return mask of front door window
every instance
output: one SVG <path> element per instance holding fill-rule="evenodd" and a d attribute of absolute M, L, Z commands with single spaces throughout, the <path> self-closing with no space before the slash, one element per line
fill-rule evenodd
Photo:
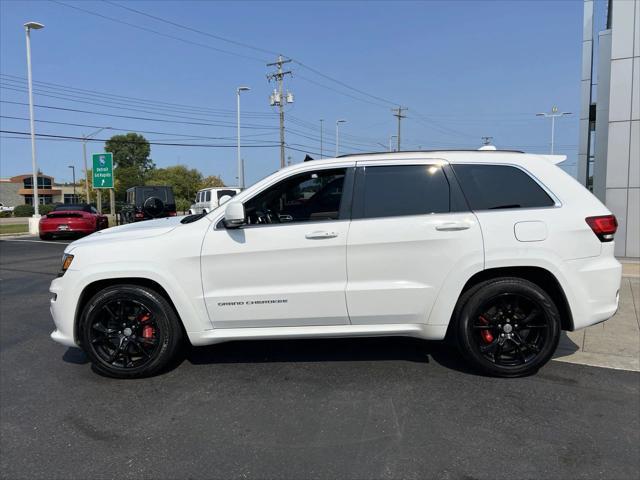
<path fill-rule="evenodd" d="M 245 203 L 246 221 L 248 225 L 333 220 L 338 220 L 346 171 L 345 167 L 302 173 L 288 178 L 260 193 Z"/>

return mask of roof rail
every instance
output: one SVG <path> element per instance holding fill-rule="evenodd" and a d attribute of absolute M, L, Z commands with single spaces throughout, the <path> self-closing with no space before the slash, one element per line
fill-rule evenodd
<path fill-rule="evenodd" d="M 385 151 L 381 152 L 369 152 L 346 154 L 340 155 L 335 158 L 340 158 L 357 156 L 380 155 L 387 155 L 393 153 L 423 153 L 446 152 L 463 152 L 486 153 L 519 153 L 523 154 L 526 152 L 519 150 L 500 149 L 492 150 L 464 149 L 430 149 L 428 150 L 410 150 L 389 152 Z"/>

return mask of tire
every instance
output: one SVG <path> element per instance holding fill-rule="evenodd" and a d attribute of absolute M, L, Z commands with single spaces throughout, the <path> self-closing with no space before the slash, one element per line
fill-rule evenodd
<path fill-rule="evenodd" d="M 53 238 L 51 234 L 45 234 L 42 233 L 38 235 L 41 240 L 51 240 Z"/>
<path fill-rule="evenodd" d="M 476 369 L 488 375 L 502 377 L 518 377 L 532 374 L 549 361 L 557 347 L 560 336 L 561 324 L 559 311 L 550 296 L 536 284 L 523 279 L 511 277 L 504 277 L 486 281 L 473 287 L 460 298 L 453 317 L 456 324 L 456 342 L 463 357 Z"/>
<path fill-rule="evenodd" d="M 136 285 L 123 284 L 106 288 L 92 297 L 84 307 L 79 324 L 79 335 L 81 346 L 91 360 L 96 371 L 107 376 L 117 378 L 138 378 L 152 376 L 164 370 L 176 356 L 183 343 L 183 332 L 178 318 L 173 308 L 165 298 L 153 289 Z"/>

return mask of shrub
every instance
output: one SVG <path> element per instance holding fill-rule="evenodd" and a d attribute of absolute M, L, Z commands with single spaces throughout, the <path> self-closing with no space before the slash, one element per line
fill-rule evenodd
<path fill-rule="evenodd" d="M 25 204 L 23 205 L 19 205 L 15 207 L 13 213 L 15 217 L 28 217 L 33 215 L 34 214 L 34 210 L 32 206 L 30 205 Z"/>
<path fill-rule="evenodd" d="M 40 205 L 39 210 L 39 214 L 41 215 L 45 215 L 49 213 L 54 209 L 56 205 L 52 204 L 47 204 L 43 205 Z"/>
<path fill-rule="evenodd" d="M 10 211 L 0 211 L 0 218 L 7 218 L 12 216 L 12 212 Z"/>

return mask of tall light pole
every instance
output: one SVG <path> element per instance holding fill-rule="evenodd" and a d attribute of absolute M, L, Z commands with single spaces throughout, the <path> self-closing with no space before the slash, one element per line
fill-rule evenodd
<path fill-rule="evenodd" d="M 82 139 L 83 149 L 83 161 L 85 177 L 85 187 L 86 201 L 89 205 L 91 202 L 89 190 L 89 184 L 88 173 L 87 160 L 86 143 L 88 139 L 104 130 L 110 129 L 112 127 L 103 127 L 87 135 L 83 135 Z"/>
<path fill-rule="evenodd" d="M 69 165 L 68 168 L 72 169 L 73 181 L 73 190 L 74 204 L 76 201 L 76 183 L 75 170 L 75 166 L 73 165 Z"/>
<path fill-rule="evenodd" d="M 320 157 L 322 160 L 323 156 L 323 125 L 324 119 L 320 119 Z"/>
<path fill-rule="evenodd" d="M 393 151 L 392 146 L 392 140 L 393 138 L 397 138 L 397 135 L 390 135 L 389 140 L 389 152 L 391 152 Z"/>
<path fill-rule="evenodd" d="M 559 112 L 558 107 L 554 105 L 549 113 L 544 112 L 535 114 L 538 116 L 542 116 L 547 118 L 551 118 L 551 144 L 550 153 L 554 155 L 555 128 L 555 121 L 556 117 L 560 117 L 567 116 L 572 114 L 572 112 Z"/>
<path fill-rule="evenodd" d="M 241 86 L 236 89 L 237 99 L 237 160 L 238 176 L 239 188 L 243 189 L 245 185 L 244 184 L 244 171 L 241 156 L 241 150 L 240 117 L 240 93 L 243 91 L 249 91 L 251 88 L 245 86 Z"/>
<path fill-rule="evenodd" d="M 342 119 L 340 119 L 336 121 L 336 155 L 334 156 L 338 157 L 339 155 L 339 125 L 342 123 L 346 123 L 346 120 Z"/>
<path fill-rule="evenodd" d="M 31 51 L 30 34 L 31 30 L 36 30 L 44 28 L 43 24 L 36 22 L 28 22 L 24 24 L 26 35 L 27 68 L 28 70 L 28 90 L 29 102 L 30 124 L 31 139 L 32 159 L 32 169 L 34 218 L 39 217 L 38 179 L 38 174 L 36 156 L 35 134 L 32 83 Z"/>

